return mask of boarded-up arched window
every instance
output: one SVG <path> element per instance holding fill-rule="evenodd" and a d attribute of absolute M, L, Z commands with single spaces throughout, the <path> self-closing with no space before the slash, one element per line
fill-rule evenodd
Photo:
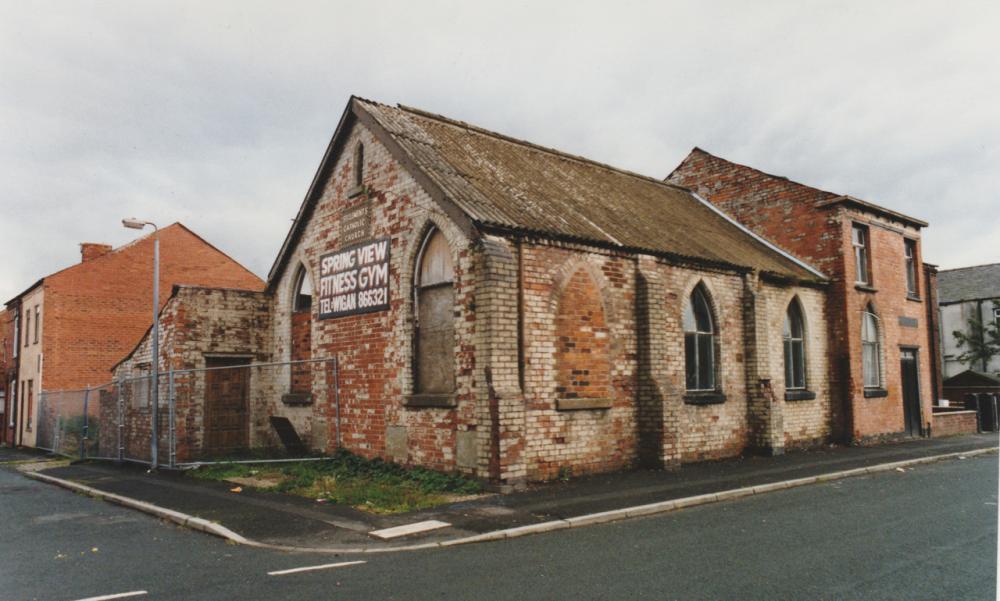
<path fill-rule="evenodd" d="M 291 326 L 290 359 L 294 361 L 303 361 L 311 358 L 312 290 L 311 280 L 305 267 L 300 265 L 297 272 L 291 300 Z M 291 371 L 291 381 L 290 392 L 294 394 L 309 394 L 311 390 L 311 375 L 310 364 L 293 364 Z"/>
<path fill-rule="evenodd" d="M 454 271 L 450 248 L 443 234 L 435 229 L 430 232 L 425 240 L 416 271 L 414 296 L 416 325 L 415 330 L 414 391 L 418 394 L 448 394 L 453 392 L 455 387 L 455 347 L 454 324 L 455 318 Z"/>
<path fill-rule="evenodd" d="M 557 394 L 562 399 L 610 398 L 610 354 L 609 335 L 599 289 L 590 276 L 584 270 L 578 270 L 569 280 L 559 301 L 555 322 L 556 332 L 556 348 Z"/>

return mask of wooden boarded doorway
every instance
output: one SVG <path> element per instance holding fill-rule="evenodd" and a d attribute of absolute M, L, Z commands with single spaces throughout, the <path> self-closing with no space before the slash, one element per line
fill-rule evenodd
<path fill-rule="evenodd" d="M 248 448 L 249 428 L 249 369 L 245 367 L 250 363 L 250 358 L 228 357 L 206 357 L 206 367 L 211 369 L 206 372 L 205 389 L 205 413 L 204 454 L 217 456 L 231 454 Z"/>

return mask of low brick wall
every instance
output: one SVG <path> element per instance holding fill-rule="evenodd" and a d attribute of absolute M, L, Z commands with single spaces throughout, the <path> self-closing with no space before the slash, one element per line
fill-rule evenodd
<path fill-rule="evenodd" d="M 973 433 L 977 433 L 977 424 L 976 411 L 967 410 L 959 411 L 937 412 L 932 415 L 932 433 L 933 437 L 941 437 Z"/>

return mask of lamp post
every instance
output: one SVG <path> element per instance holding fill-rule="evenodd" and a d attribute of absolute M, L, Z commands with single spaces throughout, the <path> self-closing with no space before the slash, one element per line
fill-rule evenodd
<path fill-rule="evenodd" d="M 152 382 L 151 399 L 151 470 L 156 470 L 158 465 L 158 394 L 159 356 L 158 352 L 159 314 L 158 300 L 159 294 L 159 251 L 158 228 L 154 223 L 147 221 L 142 221 L 135 218 L 124 218 L 121 223 L 127 228 L 141 230 L 148 224 L 154 228 L 153 289 L 152 293 L 153 301 L 153 317 L 151 337 L 152 346 L 151 351 Z"/>

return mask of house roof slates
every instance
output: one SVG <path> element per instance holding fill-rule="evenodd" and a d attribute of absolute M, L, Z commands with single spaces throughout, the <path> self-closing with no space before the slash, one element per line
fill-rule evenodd
<path fill-rule="evenodd" d="M 1000 299 L 1000 263 L 990 264 L 938 271 L 939 304 L 946 304 L 970 300 L 991 299 Z"/>

